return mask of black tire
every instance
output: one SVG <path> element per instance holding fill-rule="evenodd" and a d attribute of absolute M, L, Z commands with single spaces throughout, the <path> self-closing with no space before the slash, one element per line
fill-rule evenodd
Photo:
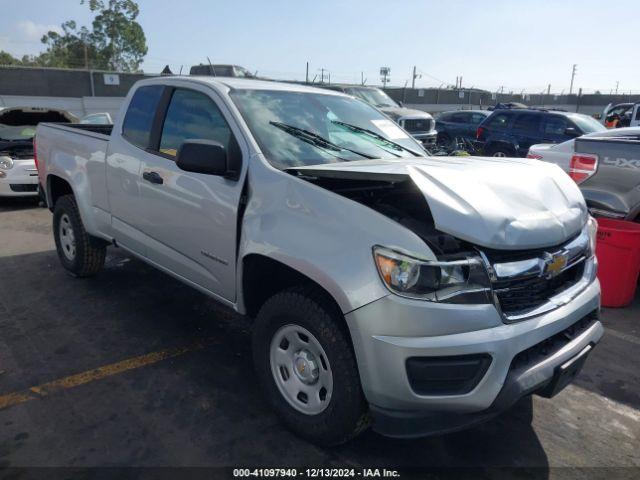
<path fill-rule="evenodd" d="M 447 148 L 451 147 L 452 143 L 452 139 L 448 134 L 444 133 L 439 133 L 437 137 L 437 142 L 436 140 L 437 145 L 443 147 Z"/>
<path fill-rule="evenodd" d="M 262 307 L 255 321 L 252 340 L 254 363 L 260 385 L 269 402 L 285 425 L 296 434 L 313 443 L 323 446 L 332 446 L 346 442 L 365 430 L 370 423 L 367 403 L 361 388 L 357 365 L 342 313 L 324 293 L 313 287 L 295 287 L 276 294 L 266 301 Z M 319 342 L 325 352 L 332 371 L 333 383 L 333 391 L 328 404 L 323 412 L 311 415 L 300 412 L 294 408 L 279 390 L 271 370 L 270 353 L 271 341 L 278 330 L 285 325 L 298 325 L 309 331 Z"/>
<path fill-rule="evenodd" d="M 507 146 L 499 145 L 489 147 L 488 151 L 488 155 L 492 157 L 516 157 L 515 151 L 511 148 Z"/>
<path fill-rule="evenodd" d="M 88 234 L 83 226 L 77 205 L 73 195 L 66 195 L 61 197 L 56 201 L 53 214 L 53 230 L 57 253 L 62 266 L 72 275 L 78 277 L 87 277 L 97 274 L 104 265 L 106 253 L 106 245 L 104 241 L 93 237 Z M 71 227 L 75 241 L 75 253 L 71 258 L 65 253 L 60 230 L 61 219 L 66 216 Z"/>

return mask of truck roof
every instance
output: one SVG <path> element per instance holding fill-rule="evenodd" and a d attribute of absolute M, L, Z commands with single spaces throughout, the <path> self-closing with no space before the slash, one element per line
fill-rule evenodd
<path fill-rule="evenodd" d="M 220 77 L 183 75 L 181 76 L 159 77 L 140 81 L 145 83 L 160 84 L 168 83 L 167 80 L 174 79 L 213 85 L 231 90 L 269 90 L 299 92 L 306 92 L 333 95 L 343 95 L 342 93 L 305 85 L 266 80 L 231 77 Z"/>

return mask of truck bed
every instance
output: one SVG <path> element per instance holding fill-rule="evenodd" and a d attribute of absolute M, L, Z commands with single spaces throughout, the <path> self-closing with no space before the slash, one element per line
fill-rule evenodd
<path fill-rule="evenodd" d="M 99 227 L 93 224 L 88 220 L 97 216 L 95 212 L 86 210 L 88 208 L 108 211 L 105 170 L 108 145 L 113 125 L 102 125 L 59 123 L 42 123 L 38 125 L 35 140 L 38 162 L 38 171 L 40 183 L 49 196 L 52 190 L 52 183 L 56 178 L 65 180 L 74 177 L 74 186 L 78 189 L 75 193 L 81 207 L 81 215 L 87 219 L 85 227 L 92 233 L 98 231 Z"/>
<path fill-rule="evenodd" d="M 69 129 L 82 132 L 91 133 L 106 137 L 110 136 L 113 129 L 113 124 L 105 125 L 82 124 L 74 123 L 44 123 L 41 125 L 57 128 L 61 127 L 66 130 Z"/>
<path fill-rule="evenodd" d="M 640 217 L 640 135 L 628 137 L 593 137 L 577 138 L 575 142 L 575 153 L 582 154 L 598 155 L 598 166 L 595 174 L 580 185 L 589 206 L 594 212 L 606 216 L 637 221 Z"/>

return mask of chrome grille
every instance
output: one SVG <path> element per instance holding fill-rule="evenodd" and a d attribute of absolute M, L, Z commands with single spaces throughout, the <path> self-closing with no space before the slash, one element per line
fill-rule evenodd
<path fill-rule="evenodd" d="M 420 118 L 416 119 L 404 119 L 403 124 L 404 129 L 411 133 L 422 132 L 428 132 L 432 130 L 434 126 L 434 120 L 425 118 Z"/>
<path fill-rule="evenodd" d="M 582 276 L 584 269 L 584 260 L 560 272 L 558 276 L 551 278 L 536 276 L 506 280 L 498 280 L 493 283 L 493 288 L 504 314 L 509 315 L 521 315 L 542 305 L 552 297 L 560 293 L 575 284 Z"/>
<path fill-rule="evenodd" d="M 575 286 L 584 278 L 588 255 L 588 235 L 583 231 L 580 235 L 562 245 L 556 247 L 531 251 L 481 251 L 490 271 L 493 294 L 496 304 L 507 321 L 522 320 L 536 314 L 558 307 L 550 300 Z"/>

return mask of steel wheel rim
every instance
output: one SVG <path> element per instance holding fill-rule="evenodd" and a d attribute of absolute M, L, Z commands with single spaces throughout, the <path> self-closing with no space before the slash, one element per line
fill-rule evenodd
<path fill-rule="evenodd" d="M 68 260 L 73 261 L 76 255 L 76 248 L 75 237 L 72 225 L 70 219 L 67 214 L 63 214 L 60 219 L 59 228 L 59 234 L 60 244 L 64 255 Z"/>
<path fill-rule="evenodd" d="M 507 157 L 507 155 L 503 152 L 495 152 L 493 155 L 493 157 L 501 157 L 499 158 Z"/>
<path fill-rule="evenodd" d="M 317 415 L 324 411 L 329 405 L 333 390 L 333 377 L 329 360 L 320 343 L 314 335 L 306 329 L 298 325 L 289 324 L 280 328 L 273 336 L 270 345 L 270 364 L 272 375 L 280 393 L 293 408 L 306 415 Z"/>

